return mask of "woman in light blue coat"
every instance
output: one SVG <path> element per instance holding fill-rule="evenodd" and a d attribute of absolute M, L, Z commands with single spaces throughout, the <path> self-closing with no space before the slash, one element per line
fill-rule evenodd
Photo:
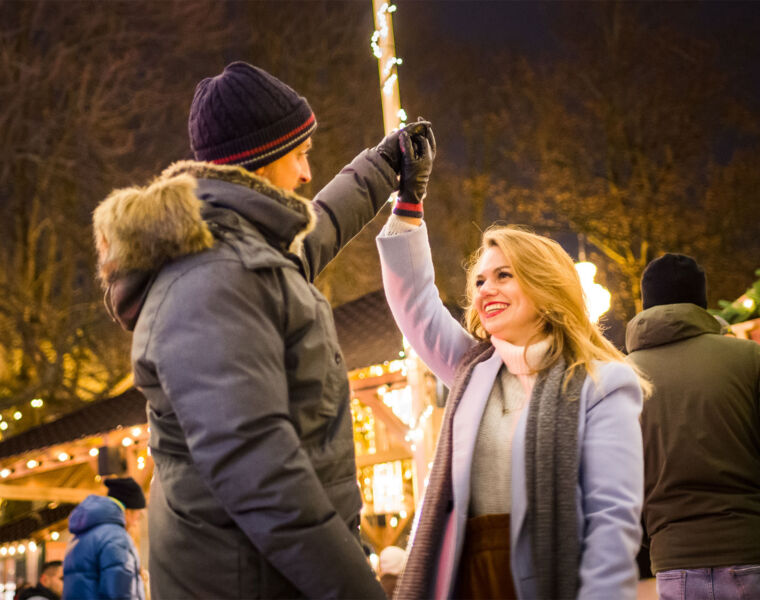
<path fill-rule="evenodd" d="M 642 442 L 639 421 L 644 383 L 589 320 L 579 279 L 570 256 L 554 241 L 516 228 L 500 227 L 488 230 L 468 272 L 468 306 L 464 327 L 450 316 L 439 298 L 421 207 L 428 172 L 417 173 L 417 194 L 404 193 L 378 239 L 386 295 L 397 323 L 419 356 L 451 390 L 426 491 L 415 521 L 407 562 L 396 591 L 396 598 L 514 598 L 627 600 L 635 598 L 643 484 Z M 414 151 L 404 138 L 401 148 Z M 431 150 L 422 139 L 422 150 Z"/>

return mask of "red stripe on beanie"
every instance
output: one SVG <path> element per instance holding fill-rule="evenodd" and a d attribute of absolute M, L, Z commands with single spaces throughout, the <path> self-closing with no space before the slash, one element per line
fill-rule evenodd
<path fill-rule="evenodd" d="M 221 158 L 210 161 L 215 164 L 224 164 L 238 160 L 261 152 L 277 145 L 296 135 L 315 122 L 315 115 L 312 113 L 309 118 L 304 123 L 293 130 L 277 139 L 252 149 Z"/>

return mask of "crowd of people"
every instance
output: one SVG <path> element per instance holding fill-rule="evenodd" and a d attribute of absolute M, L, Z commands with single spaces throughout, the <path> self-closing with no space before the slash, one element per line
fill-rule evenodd
<path fill-rule="evenodd" d="M 706 277 L 693 258 L 669 253 L 650 263 L 642 276 L 643 311 L 627 325 L 627 357 L 590 321 L 573 260 L 557 242 L 514 225 L 487 228 L 467 271 L 465 322 L 453 320 L 438 294 L 423 207 L 437 149 L 431 123 L 422 120 L 403 127 L 357 155 L 310 201 L 295 192 L 311 179 L 309 152 L 317 121 L 306 99 L 274 76 L 247 63 L 236 62 L 198 84 L 190 109 L 189 132 L 194 159 L 173 164 L 147 186 L 115 190 L 95 209 L 93 223 L 107 310 L 131 334 L 134 381 L 146 397 L 155 472 L 148 502 L 151 598 L 407 598 L 634 599 L 639 579 L 636 558 L 644 537 L 661 598 L 760 598 L 760 344 L 728 337 L 706 307 Z M 407 548 L 381 554 L 379 575 L 370 567 L 359 537 L 360 496 L 357 484 L 347 373 L 329 306 L 313 279 L 378 212 L 394 190 L 399 196 L 377 241 L 387 299 L 400 329 L 431 370 L 450 388 L 432 469 Z M 109 487 L 109 498 L 90 496 L 70 517 L 74 538 L 63 565 L 65 598 L 143 598 L 143 584 L 133 543 L 123 535 L 130 510 L 146 506 L 142 493 L 122 481 Z M 114 551 L 105 575 L 92 575 L 81 556 L 104 543 Z"/>

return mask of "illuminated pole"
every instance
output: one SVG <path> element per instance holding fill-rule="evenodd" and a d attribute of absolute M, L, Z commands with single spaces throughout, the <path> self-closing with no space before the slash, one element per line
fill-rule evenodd
<path fill-rule="evenodd" d="M 372 50 L 378 62 L 384 129 L 386 135 L 406 122 L 406 115 L 401 106 L 398 79 L 397 65 L 402 63 L 401 59 L 396 57 L 392 21 L 392 13 L 396 11 L 396 6 L 384 0 L 373 0 L 373 11 L 375 27 L 371 42 Z"/>
<path fill-rule="evenodd" d="M 396 6 L 384 0 L 373 0 L 373 10 L 375 29 L 371 41 L 372 52 L 378 61 L 378 66 L 384 127 L 385 135 L 405 124 L 407 117 L 401 106 L 397 66 L 403 62 L 396 55 L 392 19 L 392 15 L 396 10 Z M 408 383 L 412 389 L 412 404 L 415 421 L 411 431 L 409 440 L 413 456 L 413 481 L 415 498 L 420 499 L 428 471 L 428 464 L 432 455 L 428 438 L 432 435 L 427 398 L 426 374 L 427 368 L 409 347 L 406 358 Z"/>

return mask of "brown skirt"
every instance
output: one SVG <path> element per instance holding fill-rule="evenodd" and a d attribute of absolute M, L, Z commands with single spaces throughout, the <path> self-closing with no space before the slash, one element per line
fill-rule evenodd
<path fill-rule="evenodd" d="M 457 574 L 454 598 L 465 600 L 504 599 L 517 600 L 510 564 L 510 514 L 493 514 L 480 516 L 468 519 L 462 553 Z"/>

